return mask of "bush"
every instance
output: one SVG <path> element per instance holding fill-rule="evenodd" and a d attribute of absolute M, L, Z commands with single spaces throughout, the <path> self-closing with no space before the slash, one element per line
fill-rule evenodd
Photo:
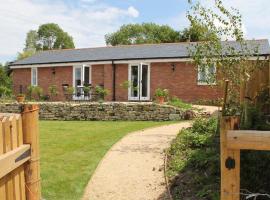
<path fill-rule="evenodd" d="M 212 118 L 206 119 L 200 118 L 195 120 L 192 127 L 181 131 L 173 142 L 168 152 L 168 169 L 167 173 L 171 179 L 171 191 L 174 199 L 189 199 L 191 200 L 204 199 L 219 200 L 219 144 L 217 138 L 217 118 Z"/>
<path fill-rule="evenodd" d="M 56 85 L 53 85 L 49 86 L 48 90 L 49 88 L 50 98 L 52 99 L 56 96 L 58 95 L 57 86 Z"/>
<path fill-rule="evenodd" d="M 4 67 L 1 66 L 1 63 L 0 66 L 0 98 L 5 97 L 10 97 L 12 93 L 11 86 L 11 80 L 9 76 L 8 76 L 6 71 Z"/>
<path fill-rule="evenodd" d="M 167 173 L 171 181 L 171 193 L 175 199 L 204 200 L 218 200 L 220 191 L 220 150 L 218 121 L 214 118 L 207 119 L 196 119 L 194 122 L 192 127 L 181 131 L 173 142 L 168 152 L 168 168 Z M 269 187 L 270 183 L 269 175 L 270 173 L 270 151 L 245 151 L 241 151 L 241 189 L 246 189 L 252 192 L 265 193 L 270 193 Z M 261 115 L 253 110 L 249 114 L 257 117 Z M 252 128 L 249 123 L 248 128 Z"/>
<path fill-rule="evenodd" d="M 33 86 L 31 85 L 27 87 L 27 95 L 30 100 L 33 100 L 33 98 L 40 100 L 41 100 L 43 92 L 43 89 L 42 88 L 38 86 Z"/>
<path fill-rule="evenodd" d="M 188 103 L 183 102 L 182 100 L 176 97 L 172 97 L 169 101 L 168 104 L 172 106 L 178 107 L 184 109 L 186 109 L 187 110 L 192 108 L 192 105 Z"/>
<path fill-rule="evenodd" d="M 155 96 L 158 97 L 168 97 L 169 93 L 168 89 L 164 89 L 158 88 L 155 90 Z"/>
<path fill-rule="evenodd" d="M 109 94 L 109 90 L 105 89 L 104 88 L 100 86 L 96 86 L 95 89 L 96 93 L 98 96 L 99 100 L 104 100 L 105 97 Z"/>

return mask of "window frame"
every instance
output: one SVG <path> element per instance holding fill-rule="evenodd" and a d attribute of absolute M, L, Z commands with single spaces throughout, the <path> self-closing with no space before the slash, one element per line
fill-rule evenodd
<path fill-rule="evenodd" d="M 38 86 L 38 68 L 36 67 L 32 67 L 31 70 L 31 85 L 34 86 Z M 33 80 L 34 75 L 33 77 L 34 72 L 35 70 L 35 77 L 36 79 L 34 84 L 34 78 Z"/>
<path fill-rule="evenodd" d="M 197 71 L 197 85 L 206 86 L 213 85 L 217 85 L 217 69 L 216 64 L 213 64 L 214 67 L 215 79 L 212 83 L 206 81 L 202 81 L 198 78 L 200 78 L 201 69 L 200 71 L 200 66 L 198 66 Z M 206 70 L 206 72 L 205 73 L 207 79 L 209 73 L 212 73 L 209 71 L 209 67 L 207 67 Z"/>

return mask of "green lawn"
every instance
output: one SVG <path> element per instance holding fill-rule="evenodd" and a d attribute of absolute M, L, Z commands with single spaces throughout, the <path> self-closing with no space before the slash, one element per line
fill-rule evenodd
<path fill-rule="evenodd" d="M 99 162 L 112 145 L 128 133 L 133 131 L 155 126 L 168 124 L 172 122 L 98 122 L 76 121 L 40 121 L 40 135 L 41 157 L 42 196 L 47 200 L 75 200 L 80 199 L 89 180 Z"/>

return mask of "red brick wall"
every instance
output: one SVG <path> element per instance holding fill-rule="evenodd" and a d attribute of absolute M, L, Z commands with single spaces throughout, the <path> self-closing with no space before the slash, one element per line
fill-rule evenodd
<path fill-rule="evenodd" d="M 151 95 L 151 99 L 153 99 L 155 90 L 159 87 L 168 89 L 171 96 L 176 96 L 186 101 L 195 101 L 201 99 L 216 99 L 221 96 L 221 92 L 215 87 L 200 85 L 197 84 L 197 72 L 194 66 L 189 63 L 181 62 L 175 64 L 175 71 L 172 70 L 171 63 L 151 63 L 150 89 Z M 65 100 L 62 87 L 62 84 L 66 84 L 73 85 L 73 68 L 71 67 L 55 67 L 55 75 L 53 75 L 53 67 L 38 68 L 38 85 L 43 88 L 44 94 L 48 94 L 48 87 L 51 85 L 56 85 L 59 93 L 56 100 Z M 111 101 L 113 97 L 113 68 L 111 64 L 105 65 L 93 65 L 92 68 L 92 78 L 91 76 L 93 86 L 100 85 L 104 85 L 104 87 L 110 91 L 109 94 L 106 98 L 107 101 Z M 128 90 L 121 87 L 120 85 L 124 82 L 128 80 L 128 64 L 116 64 L 116 101 L 128 101 Z M 13 69 L 13 79 L 14 93 L 17 94 L 21 84 L 23 87 L 25 93 L 27 88 L 31 83 L 31 69 Z"/>
<path fill-rule="evenodd" d="M 66 66 L 68 67 L 46 67 L 38 68 L 38 86 L 39 86 L 44 89 L 43 90 L 44 95 L 49 95 L 49 91 L 48 90 L 49 86 L 54 85 L 58 86 L 57 87 L 58 95 L 52 100 L 57 100 L 57 101 L 61 100 L 65 100 L 62 84 L 67 84 L 70 86 L 74 85 L 73 84 L 73 78 L 72 80 L 73 72 L 73 68 L 70 66 Z M 53 74 L 53 71 L 55 71 L 55 74 Z"/>
<path fill-rule="evenodd" d="M 221 97 L 221 91 L 217 87 L 213 87 L 204 85 L 197 85 L 197 71 L 194 65 L 188 63 L 182 62 L 178 62 L 180 63 L 175 63 L 175 71 L 172 70 L 171 63 L 151 63 L 151 82 L 150 86 L 151 90 L 151 98 L 154 98 L 154 93 L 157 88 L 165 88 L 169 90 L 171 96 L 176 96 L 183 100 L 192 102 L 201 99 L 208 99 L 206 100 L 215 99 Z"/>
<path fill-rule="evenodd" d="M 121 87 L 121 84 L 128 80 L 128 64 L 119 64 L 117 65 L 116 66 L 116 101 L 128 101 L 128 89 Z"/>
<path fill-rule="evenodd" d="M 110 91 L 109 92 L 109 93 L 105 98 L 106 101 L 112 101 L 113 95 L 113 69 L 112 64 L 105 64 L 104 67 L 104 88 Z"/>
<path fill-rule="evenodd" d="M 91 73 L 93 74 L 91 76 L 92 84 L 95 88 L 96 85 L 104 85 L 104 65 L 92 65 Z"/>
<path fill-rule="evenodd" d="M 31 83 L 31 69 L 29 68 L 25 68 L 27 69 L 13 69 L 12 75 L 13 87 L 13 91 L 14 95 L 16 95 L 21 92 L 26 94 L 27 88 Z M 20 91 L 20 86 L 22 86 L 22 91 Z"/>
<path fill-rule="evenodd" d="M 38 68 L 38 86 L 42 88 L 43 90 L 43 94 L 45 95 L 49 95 L 48 87 L 51 85 L 56 85 L 57 87 L 58 94 L 56 98 L 53 100 L 65 100 L 62 84 L 68 84 L 72 87 L 72 77 L 73 71 L 72 67 L 46 67 L 42 68 Z M 31 70 L 32 69 L 29 68 L 25 69 L 13 69 L 13 73 L 12 75 L 13 79 L 13 83 L 14 93 L 15 95 L 19 93 L 19 89 L 21 84 L 23 87 L 23 93 L 27 93 L 27 87 L 32 84 L 31 83 Z M 53 73 L 53 68 L 55 72 L 55 74 L 53 74 Z"/>

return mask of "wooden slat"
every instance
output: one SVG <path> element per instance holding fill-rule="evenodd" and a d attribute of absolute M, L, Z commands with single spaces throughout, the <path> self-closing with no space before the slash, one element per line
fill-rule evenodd
<path fill-rule="evenodd" d="M 5 120 L 1 118 L 0 123 L 0 157 L 4 152 L 4 132 L 3 128 L 4 130 L 3 122 L 1 121 Z M 0 199 L 1 199 L 5 200 L 6 198 L 5 183 L 6 179 L 5 181 L 5 178 L 1 178 L 3 179 L 0 179 Z"/>
<path fill-rule="evenodd" d="M 20 194 L 21 200 L 26 200 L 25 187 L 25 179 L 24 170 L 24 166 L 20 166 L 19 168 L 20 180 Z M 17 115 L 19 116 L 16 116 L 17 129 L 18 141 L 18 146 L 24 145 L 23 144 L 23 139 L 22 124 L 22 120 L 21 115 Z"/>
<path fill-rule="evenodd" d="M 22 145 L 19 147 L 0 156 L 0 164 L 1 162 L 0 169 L 0 178 L 4 177 L 6 175 L 13 170 L 20 166 L 31 158 L 29 154 L 21 159 L 19 159 L 19 157 L 24 155 L 27 151 L 28 153 L 30 149 L 30 145 L 25 144 L 27 145 Z M 17 158 L 17 162 L 16 160 Z"/>
<path fill-rule="evenodd" d="M 32 200 L 37 200 L 41 199 L 40 173 L 40 163 L 39 158 L 40 160 L 39 149 L 39 137 L 38 118 L 39 112 L 38 114 L 39 109 L 38 105 L 25 105 L 22 114 L 23 133 L 24 139 L 24 143 L 29 144 L 31 144 L 31 158 L 30 162 L 26 165 L 25 169 L 26 185 L 28 189 L 27 191 L 26 189 L 26 195 L 27 199 Z"/>
<path fill-rule="evenodd" d="M 20 170 L 16 169 L 12 172 L 13 180 L 13 195 L 15 200 L 20 200 L 20 176 L 19 171 Z M 16 150 L 14 149 L 18 148 L 18 138 L 17 125 L 17 121 L 16 116 L 14 116 L 10 119 L 11 125 L 11 130 L 12 146 L 12 150 Z"/>
<path fill-rule="evenodd" d="M 244 130 L 240 130 L 234 131 L 230 130 L 227 134 L 227 147 L 230 149 L 237 149 L 256 150 L 270 150 L 270 131 L 262 131 Z"/>
<path fill-rule="evenodd" d="M 10 150 L 11 152 L 11 139 L 10 126 L 9 115 L 8 117 L 4 117 L 5 120 L 3 124 L 4 126 L 4 140 L 5 144 L 4 146 L 4 150 L 5 156 Z M 6 200 L 13 200 L 13 185 L 12 178 L 10 174 L 9 173 L 6 177 L 6 182 L 5 186 L 6 190 Z M 2 164 L 1 162 L 1 166 L 3 166 Z"/>
<path fill-rule="evenodd" d="M 239 200 L 240 198 L 240 150 L 232 150 L 227 148 L 227 130 L 231 130 L 236 128 L 235 125 L 238 124 L 239 118 L 227 117 L 222 117 L 221 121 L 220 138 L 221 170 L 221 200 Z M 228 169 L 225 164 L 228 158 L 234 159 L 235 163 L 235 168 L 233 169 Z"/>

